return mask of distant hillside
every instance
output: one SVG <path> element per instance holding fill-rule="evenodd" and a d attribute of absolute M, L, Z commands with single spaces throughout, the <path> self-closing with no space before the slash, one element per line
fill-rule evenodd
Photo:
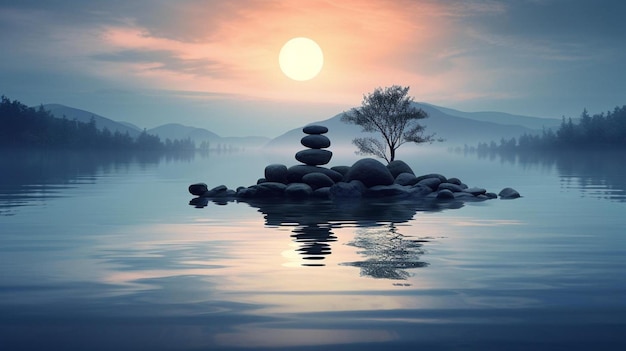
<path fill-rule="evenodd" d="M 468 144 L 474 144 L 481 141 L 488 141 L 506 138 L 517 137 L 525 133 L 532 134 L 538 133 L 541 129 L 533 129 L 518 125 L 507 124 L 508 118 L 517 116 L 506 114 L 501 114 L 501 123 L 496 123 L 455 116 L 451 115 L 440 110 L 433 105 L 421 104 L 416 103 L 415 106 L 421 108 L 428 113 L 429 117 L 419 122 L 426 126 L 426 134 L 436 133 L 436 137 L 445 139 L 444 145 L 449 146 Z M 324 125 L 328 127 L 329 131 L 327 135 L 335 147 L 351 147 L 352 138 L 363 135 L 359 126 L 351 125 L 341 122 L 341 113 L 329 119 L 311 123 Z M 300 140 L 303 135 L 301 128 L 296 128 L 273 139 L 267 144 L 265 148 L 289 148 L 295 151 L 301 149 Z"/>
<path fill-rule="evenodd" d="M 512 125 L 517 125 L 532 129 L 541 130 L 545 127 L 547 129 L 551 128 L 555 129 L 559 127 L 562 119 L 525 116 L 521 115 L 515 115 L 507 113 L 490 111 L 486 112 L 465 112 L 443 107 L 425 103 L 418 103 L 422 106 L 429 106 L 449 115 L 459 117 L 494 123 Z"/>
<path fill-rule="evenodd" d="M 147 130 L 148 133 L 159 136 L 163 140 L 168 139 L 185 139 L 189 138 L 199 146 L 203 142 L 209 142 L 211 148 L 230 146 L 249 148 L 259 148 L 271 140 L 265 137 L 249 136 L 251 137 L 222 137 L 206 129 L 187 126 L 175 123 L 171 123 Z"/>
<path fill-rule="evenodd" d="M 97 128 L 101 130 L 105 128 L 112 132 L 118 131 L 123 134 L 127 132 L 132 137 L 136 137 L 141 133 L 141 129 L 127 122 L 118 122 L 102 116 L 83 110 L 74 108 L 59 104 L 46 104 L 42 106 L 47 110 L 51 112 L 54 117 L 58 118 L 62 118 L 64 117 L 69 120 L 76 120 L 82 122 L 89 123 L 93 116 Z"/>

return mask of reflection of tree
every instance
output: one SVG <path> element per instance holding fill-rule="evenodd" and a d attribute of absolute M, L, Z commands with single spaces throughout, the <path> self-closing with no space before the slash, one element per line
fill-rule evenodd
<path fill-rule="evenodd" d="M 358 237 L 352 245 L 362 249 L 361 253 L 371 258 L 364 262 L 347 263 L 351 265 L 361 267 L 363 274 L 377 278 L 398 279 L 407 279 L 406 269 L 425 266 L 427 264 L 416 259 L 422 254 L 420 241 L 408 239 L 397 231 L 396 224 L 410 221 L 418 211 L 438 211 L 448 208 L 460 208 L 463 202 L 401 201 L 363 200 L 343 203 L 326 200 L 295 201 L 282 199 L 244 199 L 250 206 L 258 209 L 264 216 L 266 226 L 294 227 L 291 237 L 301 246 L 298 250 L 308 262 L 304 265 L 323 265 L 322 260 L 331 253 L 331 243 L 338 240 L 331 229 L 347 225 L 362 228 Z M 386 229 L 381 229 L 381 224 L 387 225 Z"/>
<path fill-rule="evenodd" d="M 346 265 L 360 267 L 362 276 L 369 276 L 375 278 L 380 278 L 398 280 L 406 280 L 410 275 L 407 269 L 423 267 L 427 266 L 428 264 L 419 260 L 420 256 L 425 253 L 422 248 L 424 240 L 409 239 L 402 234 L 398 232 L 395 223 L 391 223 L 384 227 L 378 227 L 362 228 L 357 231 L 356 237 L 349 245 L 362 249 L 358 252 L 368 258 L 363 261 L 346 263 Z"/>

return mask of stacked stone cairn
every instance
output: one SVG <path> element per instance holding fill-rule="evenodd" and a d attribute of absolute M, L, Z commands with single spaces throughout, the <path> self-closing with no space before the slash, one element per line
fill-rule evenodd
<path fill-rule="evenodd" d="M 381 198 L 449 200 L 483 200 L 496 198 L 511 199 L 520 197 L 519 193 L 511 188 L 505 188 L 497 195 L 482 188 L 470 187 L 457 178 L 447 178 L 443 175 L 434 173 L 416 176 L 412 169 L 403 161 L 395 160 L 386 165 L 375 159 L 367 158 L 359 160 L 351 166 L 336 166 L 329 168 L 322 166 L 329 163 L 332 157 L 332 152 L 326 149 L 332 144 L 325 134 L 329 131 L 325 126 L 311 125 L 302 128 L 305 135 L 300 142 L 306 149 L 296 152 L 295 159 L 302 163 L 289 167 L 282 164 L 271 164 L 265 167 L 264 177 L 259 179 L 255 185 L 230 189 L 223 185 L 210 189 L 203 182 L 189 185 L 189 192 L 197 197 L 190 202 L 196 204 L 212 199 L 217 202 L 236 200 L 275 198 L 298 199 L 325 199 L 354 201 L 363 198 Z"/>

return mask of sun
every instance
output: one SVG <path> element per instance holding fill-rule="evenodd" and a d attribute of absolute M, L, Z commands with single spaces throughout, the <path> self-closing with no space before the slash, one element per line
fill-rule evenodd
<path fill-rule="evenodd" d="M 308 38 L 302 37 L 298 37 L 289 40 L 281 49 L 279 55 L 279 64 L 282 71 L 287 77 L 297 81 L 307 81 L 317 76 L 323 67 L 324 59 L 322 50 L 316 42 Z"/>

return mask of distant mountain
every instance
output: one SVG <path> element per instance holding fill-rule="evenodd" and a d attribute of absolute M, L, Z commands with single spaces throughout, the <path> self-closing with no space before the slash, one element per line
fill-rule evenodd
<path fill-rule="evenodd" d="M 515 115 L 507 113 L 486 111 L 487 112 L 465 112 L 443 107 L 425 103 L 418 103 L 422 106 L 429 106 L 449 115 L 459 117 L 494 123 L 512 125 L 517 125 L 532 129 L 541 130 L 545 127 L 547 129 L 551 128 L 555 129 L 560 126 L 561 120 L 556 118 L 535 117 L 519 115 Z"/>
<path fill-rule="evenodd" d="M 525 133 L 534 134 L 541 132 L 541 128 L 531 128 L 514 124 L 526 117 L 502 113 L 493 113 L 492 117 L 498 117 L 499 123 L 478 120 L 473 118 L 463 117 L 452 115 L 433 105 L 414 103 L 416 107 L 420 108 L 428 113 L 429 117 L 420 121 L 421 124 L 426 126 L 426 134 L 435 133 L 437 138 L 444 138 L 444 146 L 454 146 L 496 140 L 507 138 L 517 137 Z M 329 119 L 311 123 L 324 125 L 330 129 L 327 135 L 334 147 L 352 147 L 351 142 L 353 138 L 363 135 L 359 126 L 347 124 L 341 121 L 341 113 Z M 302 148 L 299 141 L 303 135 L 301 128 L 295 128 L 273 139 L 265 147 L 287 149 L 296 151 Z M 458 110 L 456 114 L 465 114 Z M 474 115 L 480 118 L 484 115 Z M 552 121 L 548 120 L 547 124 Z"/>
<path fill-rule="evenodd" d="M 201 128 L 187 126 L 175 123 L 171 123 L 147 130 L 148 133 L 159 136 L 161 140 L 170 139 L 185 139 L 190 138 L 198 146 L 203 142 L 209 142 L 211 148 L 219 147 L 218 145 L 223 147 L 232 146 L 248 148 L 258 148 L 270 141 L 271 138 L 254 136 L 244 137 L 222 137 L 208 130 Z"/>
<path fill-rule="evenodd" d="M 92 117 L 94 119 L 97 128 L 102 130 L 102 129 L 106 128 L 112 132 L 118 131 L 123 134 L 127 133 L 132 137 L 136 137 L 141 133 L 141 129 L 127 122 L 118 122 L 91 112 L 66 106 L 59 104 L 44 104 L 43 108 L 51 112 L 54 117 L 61 118 L 65 118 L 69 120 L 76 120 L 82 122 L 89 123 Z"/>

